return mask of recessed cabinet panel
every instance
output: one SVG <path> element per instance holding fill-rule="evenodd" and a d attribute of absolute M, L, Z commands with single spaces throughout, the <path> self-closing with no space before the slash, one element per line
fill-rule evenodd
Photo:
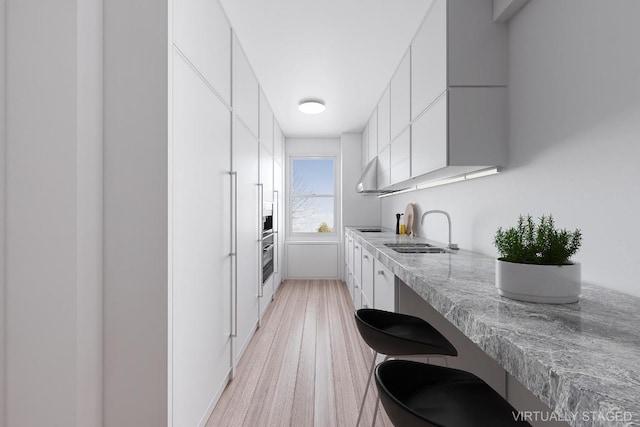
<path fill-rule="evenodd" d="M 233 50 L 233 57 L 234 61 L 233 68 L 234 77 L 233 106 L 235 114 L 245 125 L 252 134 L 257 138 L 259 134 L 259 84 L 243 51 L 236 37 L 234 37 Z"/>
<path fill-rule="evenodd" d="M 391 114 L 390 127 L 391 141 L 410 123 L 410 83 L 410 50 L 407 50 L 394 75 L 391 81 L 390 94 L 390 100 Z"/>
<path fill-rule="evenodd" d="M 424 174 L 447 166 L 447 154 L 448 150 L 447 129 L 447 113 L 448 101 L 446 93 L 420 117 L 412 126 L 412 147 L 411 166 L 412 176 L 416 177 Z"/>
<path fill-rule="evenodd" d="M 411 106 L 412 120 L 419 116 L 436 98 L 446 90 L 447 86 L 447 0 L 434 0 L 431 7 L 411 46 Z"/>
<path fill-rule="evenodd" d="M 377 107 L 378 115 L 378 152 L 380 151 L 390 143 L 390 116 L 391 112 L 390 99 L 390 85 L 387 86 Z"/>
<path fill-rule="evenodd" d="M 231 30 L 221 7 L 217 1 L 199 0 L 183 0 L 175 3 L 174 10 L 174 39 L 176 45 L 180 50 L 206 79 L 227 104 L 231 104 Z"/>

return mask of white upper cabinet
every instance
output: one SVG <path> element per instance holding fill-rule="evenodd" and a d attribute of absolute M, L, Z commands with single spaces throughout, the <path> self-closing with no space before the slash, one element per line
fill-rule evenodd
<path fill-rule="evenodd" d="M 233 41 L 233 75 L 234 77 L 232 105 L 237 118 L 241 120 L 252 134 L 257 138 L 259 134 L 259 86 L 258 81 L 239 42 L 234 34 Z"/>
<path fill-rule="evenodd" d="M 434 0 L 432 5 L 414 39 L 411 48 L 411 104 L 412 120 L 416 118 L 449 87 L 460 86 L 505 86 L 507 82 L 507 26 L 502 23 L 494 23 L 492 17 L 492 0 Z"/>
<path fill-rule="evenodd" d="M 432 102 L 447 89 L 447 17 L 447 0 L 434 0 L 430 9 L 411 46 L 411 90 L 412 94 L 411 103 L 412 119 L 416 118 Z"/>
<path fill-rule="evenodd" d="M 368 153 L 367 158 L 367 163 L 377 155 L 378 151 L 378 131 L 377 133 L 378 126 L 378 117 L 377 110 L 374 111 L 368 123 L 368 145 L 367 149 Z"/>
<path fill-rule="evenodd" d="M 412 148 L 411 165 L 412 177 L 416 177 L 448 167 L 459 173 L 466 173 L 486 167 L 505 165 L 507 160 L 507 87 L 456 87 L 449 90 L 426 110 L 412 126 Z"/>
<path fill-rule="evenodd" d="M 274 159 L 283 165 L 284 136 L 280 126 L 278 122 L 274 119 Z"/>
<path fill-rule="evenodd" d="M 364 170 L 369 160 L 368 145 L 369 147 L 369 123 L 368 121 L 364 128 L 362 133 L 361 146 L 361 170 Z"/>
<path fill-rule="evenodd" d="M 390 167 L 391 169 L 390 159 L 391 145 L 387 145 L 378 155 L 377 169 L 378 173 L 377 181 L 378 189 L 384 189 L 390 185 Z"/>
<path fill-rule="evenodd" d="M 262 142 L 260 145 L 260 182 L 262 185 L 262 195 L 261 195 L 263 202 L 273 202 L 274 198 L 273 192 L 274 188 L 274 178 L 273 155 L 268 150 Z"/>
<path fill-rule="evenodd" d="M 412 149 L 411 164 L 412 176 L 416 177 L 432 171 L 447 167 L 447 131 L 448 97 L 444 93 L 412 126 Z"/>
<path fill-rule="evenodd" d="M 262 145 L 272 154 L 274 149 L 274 126 L 273 124 L 274 118 L 272 110 L 262 90 L 260 90 L 260 100 L 259 123 L 259 139 Z"/>
<path fill-rule="evenodd" d="M 411 118 L 410 110 L 411 84 L 410 73 L 411 71 L 410 66 L 411 58 L 410 49 L 408 49 L 398 67 L 391 81 L 390 90 L 390 133 L 392 141 L 403 130 L 409 125 Z"/>
<path fill-rule="evenodd" d="M 227 105 L 231 105 L 231 29 L 219 2 L 206 0 L 182 0 L 175 3 L 174 12 L 174 41 L 176 46 L 189 61 L 208 82 Z"/>
<path fill-rule="evenodd" d="M 411 172 L 411 130 L 409 126 L 391 143 L 390 160 L 390 184 L 396 184 L 411 178 L 410 170 Z"/>
<path fill-rule="evenodd" d="M 390 130 L 390 116 L 391 112 L 390 97 L 390 85 L 387 86 L 377 107 L 378 117 L 377 123 L 378 125 L 378 152 L 385 148 L 390 142 L 391 133 Z"/>

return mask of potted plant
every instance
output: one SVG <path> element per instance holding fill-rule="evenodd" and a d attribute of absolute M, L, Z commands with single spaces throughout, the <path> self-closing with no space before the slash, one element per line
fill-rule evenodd
<path fill-rule="evenodd" d="M 570 303 L 577 302 L 581 289 L 581 273 L 580 264 L 569 260 L 580 248 L 582 237 L 579 228 L 572 232 L 556 229 L 552 215 L 541 217 L 537 225 L 529 214 L 526 218 L 520 215 L 517 226 L 504 230 L 500 227 L 496 233 L 494 243 L 501 255 L 496 262 L 496 286 L 500 295 L 517 300 L 542 303 Z"/>

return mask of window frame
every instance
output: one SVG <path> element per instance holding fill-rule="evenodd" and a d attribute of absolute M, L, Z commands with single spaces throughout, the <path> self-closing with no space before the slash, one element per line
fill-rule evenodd
<path fill-rule="evenodd" d="M 339 177 L 338 173 L 339 159 L 338 155 L 331 154 L 323 155 L 292 154 L 288 156 L 289 170 L 287 186 L 287 196 L 288 201 L 287 208 L 287 220 L 288 225 L 287 230 L 289 236 L 295 239 L 308 239 L 312 238 L 315 240 L 334 240 L 338 234 L 338 230 L 339 226 L 338 221 L 338 203 L 339 191 L 338 183 Z M 293 178 L 294 170 L 293 165 L 295 160 L 332 160 L 333 166 L 333 195 L 325 194 L 297 195 L 293 195 Z M 333 199 L 333 232 L 328 232 L 306 231 L 308 232 L 293 231 L 292 210 L 293 200 L 299 197 L 325 199 Z"/>

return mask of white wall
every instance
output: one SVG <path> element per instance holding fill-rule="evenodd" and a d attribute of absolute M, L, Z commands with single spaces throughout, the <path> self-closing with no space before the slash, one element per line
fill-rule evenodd
<path fill-rule="evenodd" d="M 134 8 L 129 0 L 104 0 L 104 297 L 104 399 L 103 426 L 167 426 L 168 412 L 168 294 L 169 272 L 168 214 L 169 194 L 168 124 L 169 4 L 153 0 L 138 0 Z"/>
<path fill-rule="evenodd" d="M 4 381 L 5 405 L 3 426 L 63 425 L 68 426 L 97 426 L 101 424 L 101 275 L 101 194 L 102 135 L 100 106 L 102 102 L 101 61 L 101 1 L 61 4 L 40 0 L 10 1 L 6 5 L 6 168 L 2 168 L 6 179 L 5 195 L 6 235 L 4 240 L 6 268 L 5 279 L 5 357 L 6 377 Z"/>
<path fill-rule="evenodd" d="M 510 150 L 508 168 L 500 175 L 384 198 L 382 204 L 382 224 L 388 227 L 394 226 L 394 213 L 403 211 L 408 202 L 419 203 L 420 210 L 445 209 L 452 215 L 453 239 L 463 248 L 495 256 L 497 252 L 492 243 L 496 228 L 515 224 L 518 214 L 542 215 L 552 213 L 560 227 L 582 229 L 583 245 L 575 260 L 582 262 L 583 281 L 640 296 L 637 278 L 640 274 L 636 246 L 640 238 L 640 204 L 636 187 L 640 179 L 640 119 L 640 56 L 636 54 L 640 31 L 636 21 L 640 13 L 640 2 L 633 0 L 600 1 L 596 0 L 572 1 L 537 0 L 527 3 L 509 23 L 509 60 Z M 428 236 L 446 242 L 446 225 L 438 217 L 429 218 Z"/>

